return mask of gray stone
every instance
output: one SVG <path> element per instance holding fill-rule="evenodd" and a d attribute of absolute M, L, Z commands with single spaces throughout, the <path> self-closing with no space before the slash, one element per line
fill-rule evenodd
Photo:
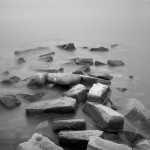
<path fill-rule="evenodd" d="M 73 74 L 77 74 L 84 75 L 84 74 L 81 70 L 77 70 L 71 73 Z"/>
<path fill-rule="evenodd" d="M 32 139 L 30 139 L 26 142 L 24 142 L 20 144 L 19 145 L 17 149 L 18 150 L 63 150 L 63 148 L 62 148 L 59 146 L 58 146 L 48 138 L 43 136 L 43 135 L 36 133 L 30 138 Z"/>
<path fill-rule="evenodd" d="M 125 92 L 129 89 L 125 88 L 117 88 L 118 91 L 123 92 Z"/>
<path fill-rule="evenodd" d="M 124 66 L 126 64 L 121 60 L 108 60 L 107 64 L 110 66 L 114 67 L 117 66 Z"/>
<path fill-rule="evenodd" d="M 96 48 L 91 48 L 90 51 L 95 51 L 104 52 L 108 51 L 108 48 L 103 47 L 100 47 Z"/>
<path fill-rule="evenodd" d="M 71 50 L 75 50 L 76 49 L 74 45 L 74 43 L 69 43 L 67 44 L 59 45 L 56 47 L 62 48 L 60 49 Z"/>
<path fill-rule="evenodd" d="M 36 102 L 29 105 L 26 109 L 26 114 L 29 115 L 36 115 L 44 113 L 57 113 L 61 114 L 70 113 L 75 113 L 77 107 L 77 103 L 75 99 L 68 97 L 62 97 L 62 98 L 54 100 L 43 101 L 41 102 Z"/>
<path fill-rule="evenodd" d="M 84 72 L 90 72 L 90 66 L 88 65 L 84 65 L 77 70 L 80 70 Z"/>
<path fill-rule="evenodd" d="M 86 102 L 85 107 L 84 105 L 83 111 L 87 113 L 99 127 L 106 131 L 114 132 L 118 132 L 122 130 L 124 125 L 124 117 L 119 113 L 103 105 L 97 103 L 91 102 Z"/>
<path fill-rule="evenodd" d="M 107 102 L 110 97 L 111 93 L 111 91 L 109 87 L 109 86 L 99 83 L 95 84 L 94 83 L 92 87 L 89 91 L 88 96 L 88 101 L 95 102 L 99 103 L 104 104 Z"/>
<path fill-rule="evenodd" d="M 93 136 L 92 137 L 91 136 L 88 144 L 87 149 L 88 150 L 131 150 L 133 149 L 123 144 L 114 143 L 114 142 L 103 139 L 101 137 L 97 137 Z"/>
<path fill-rule="evenodd" d="M 24 58 L 20 57 L 17 61 L 18 64 L 21 64 L 26 62 Z"/>
<path fill-rule="evenodd" d="M 145 139 L 141 139 L 134 142 L 133 150 L 150 150 L 150 140 Z"/>
<path fill-rule="evenodd" d="M 69 147 L 71 146 L 84 149 L 88 147 L 87 146 L 89 140 L 91 136 L 96 136 L 98 137 L 103 136 L 103 131 L 97 130 L 85 130 L 81 131 L 63 131 L 59 132 L 58 136 L 60 145 L 68 146 Z"/>
<path fill-rule="evenodd" d="M 22 80 L 18 77 L 16 76 L 12 76 L 14 77 L 11 77 L 8 79 L 1 81 L 1 84 L 8 85 L 12 85 L 12 84 L 20 82 Z"/>
<path fill-rule="evenodd" d="M 53 57 L 51 56 L 47 56 L 43 57 L 40 57 L 39 61 L 40 60 L 47 62 L 52 62 L 53 61 Z"/>
<path fill-rule="evenodd" d="M 10 94 L 8 95 L 4 95 L 0 96 L 0 103 L 4 106 L 9 109 L 12 109 L 16 107 L 20 106 L 21 102 L 19 101 L 15 95 Z"/>
<path fill-rule="evenodd" d="M 98 61 L 95 61 L 95 66 L 107 65 L 106 64 L 106 63 Z"/>
<path fill-rule="evenodd" d="M 114 48 L 120 45 L 118 44 L 112 44 L 111 47 Z"/>
<path fill-rule="evenodd" d="M 84 119 L 70 119 L 68 120 L 58 120 L 53 122 L 53 129 L 54 131 L 69 130 L 85 130 L 86 128 L 86 121 L 85 123 Z"/>
<path fill-rule="evenodd" d="M 44 54 L 39 56 L 39 58 L 43 58 L 48 57 L 55 54 L 55 52 L 49 52 L 51 53 Z"/>
<path fill-rule="evenodd" d="M 84 85 L 80 84 L 76 85 L 70 89 L 70 90 L 63 94 L 65 96 L 71 97 L 74 98 L 79 102 L 86 100 L 87 96 L 87 89 Z"/>
<path fill-rule="evenodd" d="M 94 63 L 92 58 L 82 58 L 76 57 L 78 58 L 73 58 L 73 61 L 78 65 L 93 65 L 93 63 Z"/>
<path fill-rule="evenodd" d="M 106 80 L 110 80 L 114 77 L 106 73 L 93 72 L 92 71 L 89 75 L 93 77 L 102 79 Z"/>

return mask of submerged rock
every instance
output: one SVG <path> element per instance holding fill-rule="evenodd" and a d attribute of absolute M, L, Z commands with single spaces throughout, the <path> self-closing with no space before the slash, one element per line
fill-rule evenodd
<path fill-rule="evenodd" d="M 82 58 L 76 57 L 78 58 L 73 58 L 73 61 L 78 65 L 93 65 L 93 63 L 94 63 L 92 58 Z"/>
<path fill-rule="evenodd" d="M 135 140 L 133 150 L 150 150 L 150 140 L 145 139 L 141 139 L 136 141 Z"/>
<path fill-rule="evenodd" d="M 125 92 L 129 89 L 125 88 L 117 88 L 117 90 L 119 90 L 121 92 Z"/>
<path fill-rule="evenodd" d="M 74 43 L 67 43 L 69 44 L 58 45 L 59 48 L 67 50 L 75 50 L 76 49 L 74 45 Z"/>
<path fill-rule="evenodd" d="M 123 144 L 114 143 L 114 142 L 103 139 L 101 137 L 97 137 L 93 136 L 94 137 L 90 137 L 89 144 L 88 142 L 87 150 L 131 150 L 133 149 Z"/>
<path fill-rule="evenodd" d="M 104 52 L 108 51 L 108 48 L 103 47 L 100 47 L 96 48 L 91 48 L 90 51 L 95 51 Z"/>
<path fill-rule="evenodd" d="M 73 87 L 68 91 L 63 94 L 65 96 L 71 97 L 74 98 L 79 102 L 86 100 L 87 96 L 87 89 L 84 85 L 80 84 L 76 85 Z"/>
<path fill-rule="evenodd" d="M 119 46 L 119 44 L 112 44 L 111 47 L 113 48 Z"/>
<path fill-rule="evenodd" d="M 114 77 L 106 73 L 93 72 L 92 71 L 89 75 L 93 77 L 94 77 L 106 80 L 110 80 Z"/>
<path fill-rule="evenodd" d="M 95 102 L 103 104 L 105 104 L 110 97 L 111 93 L 111 92 L 110 88 L 106 85 L 100 84 L 102 83 L 96 83 L 98 84 L 93 84 L 92 88 L 89 90 L 88 97 L 88 101 Z"/>
<path fill-rule="evenodd" d="M 46 94 L 44 93 L 37 93 L 35 94 L 17 94 L 17 96 L 19 96 L 31 102 L 37 101 L 38 100 Z"/>
<path fill-rule="evenodd" d="M 58 146 L 48 138 L 43 136 L 44 135 L 38 134 L 40 133 L 36 133 L 30 138 L 32 139 L 30 139 L 26 142 L 24 142 L 20 144 L 19 145 L 17 149 L 18 150 L 63 150 L 63 148 L 62 148 L 59 146 Z"/>
<path fill-rule="evenodd" d="M 98 66 L 105 65 L 107 64 L 99 61 L 95 61 L 95 66 Z"/>
<path fill-rule="evenodd" d="M 124 125 L 124 117 L 119 113 L 103 105 L 97 103 L 91 102 L 86 102 L 85 107 L 84 105 L 83 111 L 87 113 L 96 123 L 99 127 L 106 131 L 113 132 L 118 132 L 122 130 Z"/>
<path fill-rule="evenodd" d="M 26 62 L 24 58 L 20 57 L 17 61 L 18 64 L 21 64 Z"/>
<path fill-rule="evenodd" d="M 16 76 L 13 76 L 8 79 L 1 81 L 1 84 L 8 85 L 12 85 L 12 84 L 20 82 L 22 80 L 20 78 Z"/>
<path fill-rule="evenodd" d="M 84 119 L 70 119 L 68 120 L 58 120 L 53 122 L 53 129 L 54 131 L 69 130 L 85 130 L 86 128 L 86 121 L 85 123 Z"/>
<path fill-rule="evenodd" d="M 12 109 L 18 106 L 20 106 L 21 102 L 19 101 L 15 95 L 10 94 L 8 95 L 4 95 L 0 96 L 0 103 L 4 106 L 9 109 Z"/>
<path fill-rule="evenodd" d="M 110 66 L 114 67 L 117 66 L 124 66 L 126 64 L 121 60 L 108 60 L 107 64 Z"/>
<path fill-rule="evenodd" d="M 55 54 L 55 52 L 49 52 L 51 53 L 44 54 L 39 56 L 39 58 L 43 58 L 48 57 Z"/>
<path fill-rule="evenodd" d="M 68 97 L 62 97 L 62 98 L 54 100 L 51 100 L 39 102 L 33 103 L 26 108 L 26 114 L 29 115 L 35 115 L 45 113 L 57 113 L 61 114 L 70 113 L 75 113 L 77 107 L 77 103 L 75 99 Z"/>
<path fill-rule="evenodd" d="M 71 147 L 69 146 L 73 147 L 71 146 L 78 148 L 78 149 L 83 148 L 81 149 L 86 149 L 87 147 L 88 142 L 91 136 L 95 136 L 99 137 L 103 136 L 103 131 L 97 130 L 84 130 L 82 131 L 63 131 L 59 132 L 58 136 L 60 145 L 66 146 Z"/>

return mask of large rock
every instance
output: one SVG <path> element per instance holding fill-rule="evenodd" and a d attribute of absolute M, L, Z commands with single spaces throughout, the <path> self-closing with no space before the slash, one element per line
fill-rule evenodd
<path fill-rule="evenodd" d="M 85 123 L 84 119 L 70 119 L 68 120 L 58 120 L 53 122 L 53 129 L 54 131 L 69 130 L 85 130 L 86 128 L 86 121 Z"/>
<path fill-rule="evenodd" d="M 117 66 L 124 66 L 126 64 L 121 60 L 108 60 L 107 64 L 110 66 L 114 67 Z"/>
<path fill-rule="evenodd" d="M 93 77 L 102 79 L 106 80 L 110 80 L 114 77 L 106 73 L 93 72 L 92 71 L 89 75 Z"/>
<path fill-rule="evenodd" d="M 111 91 L 109 87 L 109 86 L 99 83 L 95 84 L 94 83 L 92 87 L 89 91 L 88 96 L 88 101 L 95 102 L 103 104 L 107 102 L 107 101 L 110 97 L 111 93 Z"/>
<path fill-rule="evenodd" d="M 62 97 L 62 98 L 54 100 L 51 100 L 39 102 L 33 103 L 26 108 L 26 114 L 29 115 L 34 115 L 44 113 L 57 113 L 61 114 L 70 113 L 75 113 L 77 105 L 77 103 L 75 99 L 68 97 Z"/>
<path fill-rule="evenodd" d="M 81 77 L 78 75 L 70 73 L 50 73 L 49 72 L 48 77 L 47 79 L 48 83 L 58 85 L 63 85 L 61 86 L 65 85 L 63 86 L 74 85 L 79 84 L 81 81 Z"/>
<path fill-rule="evenodd" d="M 43 135 L 36 133 L 30 138 L 32 139 L 30 139 L 26 142 L 24 142 L 20 144 L 19 145 L 17 149 L 18 150 L 63 150 L 63 148 L 62 148 L 59 146 L 58 146 L 48 138 L 43 136 Z"/>
<path fill-rule="evenodd" d="M 74 45 L 74 43 L 69 43 L 67 44 L 59 45 L 56 47 L 62 48 L 60 49 L 71 50 L 75 50 L 76 49 Z"/>
<path fill-rule="evenodd" d="M 133 145 L 134 145 L 133 148 L 133 150 L 150 150 L 150 140 L 145 139 L 141 139 L 136 141 L 135 141 Z"/>
<path fill-rule="evenodd" d="M 95 51 L 104 52 L 108 51 L 108 48 L 103 47 L 100 47 L 96 48 L 91 48 L 90 51 Z"/>
<path fill-rule="evenodd" d="M 93 136 L 94 137 L 90 137 L 89 144 L 88 142 L 87 150 L 131 150 L 133 149 L 123 144 L 114 143 L 114 142 L 103 139 L 102 138 Z"/>
<path fill-rule="evenodd" d="M 78 58 L 73 58 L 73 61 L 78 65 L 93 65 L 93 63 L 94 63 L 92 58 L 82 58 L 76 57 Z"/>
<path fill-rule="evenodd" d="M 103 105 L 97 103 L 91 102 L 86 102 L 85 107 L 84 105 L 83 111 L 87 113 L 99 127 L 106 131 L 114 132 L 118 132 L 122 130 L 124 125 L 124 117 L 119 113 Z"/>
<path fill-rule="evenodd" d="M 74 98 L 79 102 L 86 100 L 87 96 L 87 89 L 84 85 L 80 84 L 76 85 L 73 87 L 68 91 L 63 94 L 65 96 L 71 97 Z"/>
<path fill-rule="evenodd" d="M 103 136 L 103 131 L 97 130 L 84 130 L 82 131 L 63 131 L 59 132 L 58 136 L 60 145 L 66 146 L 71 147 L 69 146 L 73 147 L 71 146 L 78 148 L 78 149 L 83 148 L 81 149 L 86 149 L 87 147 L 88 142 L 91 136 L 95 136 L 99 137 Z"/>
<path fill-rule="evenodd" d="M 8 95 L 4 95 L 0 96 L 0 103 L 4 106 L 9 109 L 12 109 L 20 105 L 21 103 L 17 98 L 15 95 L 10 94 Z"/>

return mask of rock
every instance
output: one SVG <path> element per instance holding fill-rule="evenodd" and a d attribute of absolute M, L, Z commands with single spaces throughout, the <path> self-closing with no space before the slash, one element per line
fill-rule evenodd
<path fill-rule="evenodd" d="M 75 50 L 76 49 L 74 45 L 74 43 L 67 43 L 69 44 L 58 45 L 59 48 L 67 50 Z"/>
<path fill-rule="evenodd" d="M 15 53 L 14 51 L 15 55 L 19 55 L 28 53 L 33 52 L 34 52 L 42 50 L 48 50 L 50 48 L 48 47 L 38 47 L 36 48 L 24 50 L 15 51 Z"/>
<path fill-rule="evenodd" d="M 102 79 L 106 80 L 110 80 L 114 77 L 106 73 L 93 72 L 92 71 L 89 75 L 93 77 Z"/>
<path fill-rule="evenodd" d="M 73 58 L 73 61 L 78 65 L 93 65 L 94 61 L 93 63 L 93 59 L 89 58 L 82 58 L 76 57 L 78 58 Z"/>
<path fill-rule="evenodd" d="M 113 48 L 119 46 L 119 44 L 112 44 L 111 47 Z"/>
<path fill-rule="evenodd" d="M 77 103 L 75 99 L 68 97 L 62 97 L 62 98 L 54 100 L 50 100 L 46 101 L 38 102 L 33 103 L 26 108 L 26 114 L 29 115 L 33 115 L 45 113 L 57 113 L 61 114 L 70 113 L 75 113 L 77 105 Z"/>
<path fill-rule="evenodd" d="M 60 145 L 66 146 L 71 147 L 69 146 L 73 147 L 72 146 L 77 148 L 78 149 L 83 148 L 81 149 L 86 149 L 87 147 L 88 142 L 91 136 L 96 136 L 98 137 L 103 136 L 103 131 L 97 130 L 84 130 L 82 131 L 63 131 L 59 132 L 58 136 Z"/>
<path fill-rule="evenodd" d="M 78 70 L 75 71 L 71 73 L 73 74 L 77 74 L 84 75 L 84 73 L 82 71 Z"/>
<path fill-rule="evenodd" d="M 101 137 L 97 137 L 93 136 L 92 137 L 91 136 L 88 144 L 87 149 L 88 150 L 131 150 L 133 149 L 123 144 L 114 143 L 114 142 L 103 139 Z"/>
<path fill-rule="evenodd" d="M 88 65 L 84 65 L 78 69 L 82 71 L 85 72 L 90 72 L 90 66 Z"/>
<path fill-rule="evenodd" d="M 55 54 L 55 52 L 49 52 L 51 53 L 44 54 L 39 56 L 39 58 L 43 58 L 48 57 Z"/>
<path fill-rule="evenodd" d="M 57 71 L 62 73 L 63 71 L 64 73 L 64 68 L 62 67 L 57 70 Z"/>
<path fill-rule="evenodd" d="M 40 92 L 42 93 L 30 94 L 17 94 L 17 96 L 19 96 L 31 102 L 37 101 L 38 100 L 46 94 L 44 93 Z"/>
<path fill-rule="evenodd" d="M 49 128 L 49 121 L 47 120 L 45 121 L 40 122 L 40 123 L 37 125 L 36 130 L 40 130 L 41 131 L 47 128 Z"/>
<path fill-rule="evenodd" d="M 150 140 L 145 139 L 141 139 L 134 142 L 133 150 L 150 150 Z"/>
<path fill-rule="evenodd" d="M 100 84 L 102 83 L 96 83 L 98 84 L 93 84 L 92 88 L 89 90 L 88 97 L 88 101 L 95 102 L 103 104 L 105 104 L 108 100 L 110 98 L 111 92 L 110 88 L 106 85 Z"/>
<path fill-rule="evenodd" d="M 12 109 L 18 106 L 20 106 L 21 102 L 19 101 L 15 95 L 10 94 L 8 95 L 4 95 L 0 96 L 0 103 L 4 106 L 9 109 Z"/>
<path fill-rule="evenodd" d="M 132 79 L 135 77 L 133 75 L 129 75 L 129 78 Z"/>
<path fill-rule="evenodd" d="M 81 77 L 78 75 L 70 73 L 49 73 L 48 76 L 48 80 L 47 78 L 48 83 L 57 85 L 66 86 L 75 85 L 80 83 L 81 81 Z"/>
<path fill-rule="evenodd" d="M 8 79 L 2 81 L 1 84 L 8 85 L 12 85 L 12 84 L 20 82 L 22 80 L 20 78 L 16 76 L 13 76 Z"/>
<path fill-rule="evenodd" d="M 119 113 L 103 105 L 97 103 L 91 102 L 86 102 L 85 107 L 84 105 L 83 111 L 87 113 L 99 127 L 106 131 L 113 132 L 118 132 L 122 130 L 124 125 L 124 117 Z"/>
<path fill-rule="evenodd" d="M 85 123 L 84 119 L 71 119 L 67 120 L 58 120 L 53 122 L 53 130 L 59 132 L 57 131 L 66 130 L 85 130 L 86 128 L 86 121 Z"/>
<path fill-rule="evenodd" d="M 51 56 L 48 56 L 44 57 L 40 57 L 40 60 L 47 62 L 52 62 L 53 61 L 53 57 Z"/>
<path fill-rule="evenodd" d="M 3 75 L 9 75 L 10 74 L 9 71 L 6 71 L 1 74 Z"/>
<path fill-rule="evenodd" d="M 24 142 L 20 144 L 19 145 L 17 149 L 18 150 L 63 150 L 63 148 L 62 148 L 59 146 L 58 146 L 48 138 L 43 136 L 43 135 L 36 133 L 30 138 L 32 139 L 30 139 L 26 142 Z"/>
<path fill-rule="evenodd" d="M 121 92 L 125 92 L 129 89 L 125 88 L 117 88 L 117 90 L 119 90 Z"/>
<path fill-rule="evenodd" d="M 108 51 L 108 48 L 103 47 L 100 47 L 96 48 L 91 48 L 90 51 L 95 51 L 104 52 Z"/>
<path fill-rule="evenodd" d="M 88 47 L 84 46 L 85 47 L 81 47 L 84 49 L 88 49 Z"/>
<path fill-rule="evenodd" d="M 28 87 L 31 88 L 40 88 L 44 87 L 47 81 L 47 73 L 39 73 L 37 74 L 31 78 L 27 84 Z"/>
<path fill-rule="evenodd" d="M 20 57 L 17 61 L 18 64 L 21 64 L 26 62 L 24 58 Z"/>
<path fill-rule="evenodd" d="M 99 61 L 95 61 L 95 66 L 107 65 L 104 63 Z"/>
<path fill-rule="evenodd" d="M 57 70 L 55 69 L 36 69 L 36 71 L 40 72 L 53 73 L 57 73 Z"/>
<path fill-rule="evenodd" d="M 107 64 L 110 66 L 114 67 L 117 66 L 124 66 L 126 64 L 121 60 L 108 60 Z"/>
<path fill-rule="evenodd" d="M 86 100 L 87 96 L 87 89 L 84 85 L 80 84 L 79 84 L 77 85 L 76 85 L 70 89 L 70 90 L 64 93 L 63 95 L 66 96 L 74 98 L 79 102 L 81 102 L 82 100 L 82 102 Z"/>

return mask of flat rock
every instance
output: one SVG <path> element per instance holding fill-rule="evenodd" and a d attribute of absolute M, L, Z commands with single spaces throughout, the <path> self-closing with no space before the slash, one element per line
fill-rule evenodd
<path fill-rule="evenodd" d="M 26 108 L 26 114 L 29 115 L 33 115 L 45 113 L 57 113 L 61 114 L 70 113 L 75 113 L 77 107 L 77 103 L 75 99 L 68 97 L 62 97 L 62 98 L 54 100 L 50 100 L 39 102 L 37 102 L 33 103 Z"/>
<path fill-rule="evenodd" d="M 87 113 L 99 127 L 106 131 L 114 132 L 118 132 L 122 130 L 124 125 L 124 117 L 119 113 L 103 105 L 97 103 L 91 102 L 86 102 L 85 107 L 84 105 L 83 111 Z"/>
<path fill-rule="evenodd" d="M 79 84 L 81 81 L 81 77 L 78 75 L 70 73 L 48 73 L 48 78 L 47 79 L 48 83 L 58 85 L 67 86 Z"/>
<path fill-rule="evenodd" d="M 19 145 L 17 149 L 18 150 L 63 150 L 63 148 L 62 148 L 59 146 L 58 146 L 48 138 L 43 136 L 43 135 L 36 133 L 30 138 L 32 139 L 30 139 L 26 142 L 24 142 L 20 144 Z"/>
<path fill-rule="evenodd" d="M 103 104 L 105 104 L 110 97 L 111 93 L 111 88 L 110 90 L 109 86 L 99 83 L 95 84 L 94 83 L 92 87 L 89 91 L 88 96 L 88 101 L 95 102 Z"/>
<path fill-rule="evenodd" d="M 86 121 L 85 123 L 84 119 L 69 119 L 67 120 L 58 120 L 53 122 L 53 129 L 54 131 L 69 130 L 85 130 L 86 128 Z"/>
<path fill-rule="evenodd" d="M 68 91 L 63 94 L 65 96 L 71 97 L 76 99 L 78 102 L 85 101 L 87 97 L 87 89 L 84 85 L 80 84 L 76 85 L 73 87 Z"/>
<path fill-rule="evenodd" d="M 41 57 L 38 59 L 46 62 L 52 62 L 53 61 L 53 57 L 51 56 L 44 56 L 46 57 Z"/>
<path fill-rule="evenodd" d="M 97 137 L 93 136 L 94 137 L 90 137 L 89 144 L 88 142 L 87 150 L 131 150 L 133 149 L 123 144 L 114 143 L 114 142 L 103 139 L 101 137 Z"/>
<path fill-rule="evenodd" d="M 74 43 L 69 43 L 67 44 L 60 45 L 56 46 L 58 47 L 65 50 L 75 50 L 76 49 L 74 45 Z"/>
<path fill-rule="evenodd" d="M 89 75 L 93 77 L 102 79 L 106 80 L 110 80 L 114 77 L 106 73 L 93 72 L 92 71 Z"/>
<path fill-rule="evenodd" d="M 91 136 L 96 136 L 98 137 L 103 136 L 103 131 L 97 130 L 84 130 L 82 131 L 63 131 L 59 132 L 58 136 L 60 145 L 69 146 L 67 147 L 73 146 L 79 148 L 77 149 L 83 148 L 81 149 L 86 149 L 87 147 L 88 142 Z"/>
<path fill-rule="evenodd" d="M 78 65 L 93 65 L 94 63 L 92 58 L 80 58 L 79 57 L 71 59 Z"/>
<path fill-rule="evenodd" d="M 16 107 L 20 106 L 21 102 L 19 101 L 15 95 L 10 94 L 8 95 L 4 95 L 0 96 L 0 103 L 4 106 L 9 109 L 12 109 Z"/>
<path fill-rule="evenodd" d="M 106 63 L 98 61 L 95 61 L 95 66 L 107 65 L 106 64 Z"/>
<path fill-rule="evenodd" d="M 39 58 L 43 58 L 51 56 L 55 54 L 55 52 L 49 52 L 51 53 L 44 54 L 39 56 Z"/>
<path fill-rule="evenodd" d="M 103 47 L 100 47 L 96 48 L 91 48 L 90 51 L 93 51 L 104 52 L 108 51 L 108 48 Z"/>
<path fill-rule="evenodd" d="M 150 140 L 145 139 L 141 139 L 134 142 L 133 150 L 150 150 Z"/>
<path fill-rule="evenodd" d="M 117 66 L 124 66 L 126 64 L 121 60 L 108 60 L 107 64 L 110 66 L 114 67 Z"/>
<path fill-rule="evenodd" d="M 71 73 L 73 74 L 77 74 L 84 75 L 84 74 L 81 70 L 77 70 Z"/>

